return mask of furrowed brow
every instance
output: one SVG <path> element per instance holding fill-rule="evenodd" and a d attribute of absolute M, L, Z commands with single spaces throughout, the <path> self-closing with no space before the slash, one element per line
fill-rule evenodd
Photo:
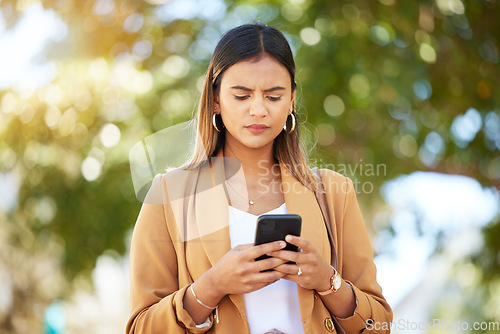
<path fill-rule="evenodd" d="M 272 92 L 276 91 L 285 90 L 285 88 L 280 86 L 276 86 L 269 89 L 264 90 L 264 92 Z M 249 91 L 249 92 L 253 91 L 252 89 L 242 86 L 232 86 L 231 89 L 241 90 L 245 91 Z"/>
<path fill-rule="evenodd" d="M 246 91 L 252 91 L 251 89 L 243 86 L 232 86 L 231 89 L 234 89 Z"/>
<path fill-rule="evenodd" d="M 280 86 L 276 86 L 278 87 L 274 87 L 269 89 L 264 90 L 264 92 L 272 92 L 281 90 L 285 90 L 285 88 Z"/>

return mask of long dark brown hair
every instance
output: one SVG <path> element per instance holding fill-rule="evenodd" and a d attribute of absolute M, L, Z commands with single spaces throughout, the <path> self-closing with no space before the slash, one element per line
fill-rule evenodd
<path fill-rule="evenodd" d="M 282 33 L 274 27 L 263 24 L 246 24 L 232 29 L 225 34 L 216 46 L 209 65 L 197 114 L 197 136 L 194 153 L 184 167 L 195 167 L 206 162 L 207 158 L 216 155 L 224 145 L 225 139 L 225 131 L 217 132 L 211 123 L 214 112 L 214 96 L 219 93 L 222 74 L 231 66 L 238 62 L 252 58 L 258 59 L 265 54 L 269 55 L 281 63 L 290 73 L 292 93 L 296 90 L 295 73 L 295 64 L 290 46 Z M 292 113 L 297 120 L 295 130 L 290 133 L 284 130 L 274 139 L 273 148 L 273 156 L 280 164 L 284 164 L 294 177 L 305 186 L 315 192 L 318 187 L 317 175 L 309 169 L 307 151 L 300 137 L 300 129 L 298 116 L 294 107 Z M 291 128 L 291 117 L 287 117 L 287 129 Z"/>

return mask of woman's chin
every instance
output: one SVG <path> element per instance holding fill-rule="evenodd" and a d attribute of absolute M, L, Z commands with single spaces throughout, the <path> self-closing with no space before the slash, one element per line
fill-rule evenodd
<path fill-rule="evenodd" d="M 240 144 L 245 147 L 251 149 L 260 149 L 268 146 L 272 146 L 273 142 L 274 141 L 264 140 L 264 138 L 253 138 L 251 139 L 247 139 L 240 141 Z"/>
<path fill-rule="evenodd" d="M 244 146 L 250 149 L 260 149 L 270 145 L 272 145 L 272 143 L 266 142 L 265 143 L 259 142 L 250 142 L 248 143 L 243 143 Z"/>
<path fill-rule="evenodd" d="M 226 137 L 226 141 L 236 142 L 237 144 L 250 149 L 260 149 L 268 146 L 272 146 L 274 140 L 271 136 L 262 134 L 256 135 L 250 135 L 246 134 L 246 135 L 236 137 L 231 135 Z"/>

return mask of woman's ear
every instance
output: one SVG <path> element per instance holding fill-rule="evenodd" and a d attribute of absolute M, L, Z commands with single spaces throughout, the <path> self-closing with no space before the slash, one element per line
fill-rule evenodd
<path fill-rule="evenodd" d="M 295 90 L 294 90 L 291 95 L 291 105 L 290 107 L 293 111 L 295 108 Z"/>
<path fill-rule="evenodd" d="M 220 106 L 218 101 L 218 97 L 214 94 L 213 98 L 214 112 L 216 113 L 220 113 Z"/>

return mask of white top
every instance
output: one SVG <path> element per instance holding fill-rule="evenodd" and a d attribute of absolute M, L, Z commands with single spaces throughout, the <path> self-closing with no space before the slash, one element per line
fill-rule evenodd
<path fill-rule="evenodd" d="M 304 334 L 303 329 L 298 299 L 297 284 L 288 280 L 282 279 L 259 290 L 244 295 L 247 318 L 250 328 L 251 334 L 263 334 L 274 329 L 289 334 Z M 231 242 L 231 248 L 243 244 L 253 244 L 255 236 L 257 221 L 258 216 L 242 211 L 233 207 L 229 206 L 229 230 Z M 285 203 L 279 207 L 266 213 L 267 214 L 287 214 Z"/>

